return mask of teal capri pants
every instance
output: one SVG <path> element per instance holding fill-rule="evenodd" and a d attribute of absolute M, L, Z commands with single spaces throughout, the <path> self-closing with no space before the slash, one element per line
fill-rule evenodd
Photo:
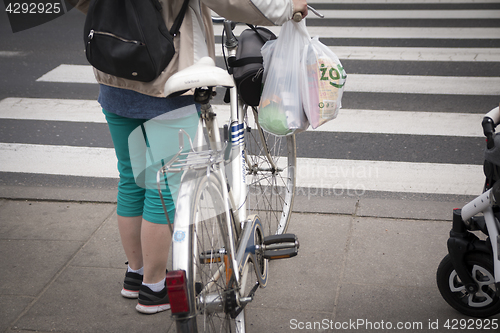
<path fill-rule="evenodd" d="M 110 131 L 118 162 L 119 179 L 117 201 L 117 215 L 128 217 L 142 216 L 146 220 L 153 223 L 162 224 L 168 224 L 158 192 L 156 180 L 156 174 L 160 167 L 167 162 L 179 151 L 179 130 L 184 129 L 194 140 L 199 122 L 198 112 L 194 111 L 196 105 L 191 105 L 188 113 L 184 110 L 174 111 L 153 119 L 136 119 L 123 117 L 103 110 Z M 175 213 L 175 204 L 180 183 L 181 173 L 169 175 L 162 187 L 162 194 L 164 198 L 170 221 L 173 224 Z"/>

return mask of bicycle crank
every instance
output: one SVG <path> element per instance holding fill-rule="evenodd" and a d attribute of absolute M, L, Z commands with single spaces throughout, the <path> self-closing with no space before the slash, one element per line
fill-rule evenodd
<path fill-rule="evenodd" d="M 263 258 L 270 260 L 282 259 L 294 257 L 298 254 L 298 250 L 300 245 L 297 236 L 294 234 L 282 234 L 280 235 L 274 235 L 265 237 L 260 248 Z"/>

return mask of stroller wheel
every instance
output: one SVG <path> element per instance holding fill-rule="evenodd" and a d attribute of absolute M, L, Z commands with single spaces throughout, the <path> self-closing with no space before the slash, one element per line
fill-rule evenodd
<path fill-rule="evenodd" d="M 492 258 L 487 254 L 479 252 L 474 252 L 466 255 L 465 260 L 467 267 L 473 278 L 479 287 L 478 291 L 474 293 L 469 293 L 455 271 L 451 259 L 449 255 L 445 256 L 438 268 L 436 277 L 439 290 L 442 296 L 448 304 L 458 311 L 469 316 L 483 318 L 492 316 L 496 314 L 500 313 L 500 298 L 497 296 L 496 291 Z"/>

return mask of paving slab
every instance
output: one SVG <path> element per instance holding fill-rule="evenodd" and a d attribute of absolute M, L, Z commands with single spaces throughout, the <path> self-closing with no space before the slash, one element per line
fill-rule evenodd
<path fill-rule="evenodd" d="M 352 230 L 348 246 L 344 277 L 352 283 L 377 285 L 410 286 L 434 285 L 435 270 L 441 260 L 447 254 L 447 248 L 446 244 L 451 226 L 451 222 L 444 222 L 357 217 L 353 219 Z"/>
<path fill-rule="evenodd" d="M 17 329 L 30 331 L 75 332 L 165 332 L 167 324 L 170 320 L 168 312 L 152 316 L 142 315 L 135 310 L 136 301 L 123 298 L 120 294 L 124 273 L 124 269 L 105 269 L 90 267 L 77 267 L 69 266 L 41 297 L 15 325 Z"/>
<path fill-rule="evenodd" d="M 121 244 L 118 228 L 116 211 L 114 211 L 106 220 L 87 243 L 82 248 L 80 252 L 74 258 L 71 263 L 72 266 L 110 268 L 123 269 L 123 275 L 126 268 L 125 263 L 127 260 Z"/>
<path fill-rule="evenodd" d="M 29 308 L 64 269 L 68 263 L 114 210 L 114 206 L 107 204 L 86 204 L 62 202 L 45 202 L 9 200 L 1 200 L 0 205 L 0 215 L 1 219 L 0 228 L 0 275 L 0 294 L 2 311 L 0 311 L 0 329 L 5 330 L 11 322 L 15 321 L 25 310 Z"/>
<path fill-rule="evenodd" d="M 298 235 L 300 244 L 299 255 L 294 258 L 270 262 L 269 280 L 268 285 L 263 292 L 258 294 L 256 300 L 258 305 L 270 308 L 275 307 L 297 312 L 306 311 L 332 312 L 334 307 L 335 291 L 341 277 L 339 267 L 343 266 L 344 256 L 344 250 L 348 237 L 349 228 L 352 218 L 351 216 L 316 214 L 293 214 L 288 232 Z"/>
<path fill-rule="evenodd" d="M 289 231 L 298 235 L 301 245 L 297 258 L 271 262 L 269 284 L 265 290 L 258 290 L 254 301 L 247 308 L 248 332 L 256 332 L 402 332 L 407 330 L 381 329 L 381 323 L 422 323 L 422 328 L 408 330 L 414 332 L 445 332 L 443 325 L 448 320 L 470 319 L 453 310 L 441 297 L 435 283 L 435 272 L 440 261 L 446 253 L 446 242 L 451 225 L 448 219 L 425 219 L 426 214 L 448 209 L 449 203 L 437 203 L 423 215 L 419 211 L 416 218 L 371 216 L 361 216 L 363 212 L 400 211 L 401 207 L 394 208 L 394 198 L 385 199 L 367 198 L 339 200 L 329 207 L 330 197 L 301 203 L 305 211 L 293 213 Z M 125 258 L 117 230 L 115 204 L 109 203 L 11 200 L 3 199 L 0 203 L 0 282 L 0 332 L 174 332 L 169 312 L 151 316 L 139 314 L 135 309 L 136 301 L 121 298 L 120 291 L 125 271 Z M 378 329 L 335 327 L 353 321 L 360 325 L 368 322 L 379 325 Z M 415 203 L 405 200 L 408 213 L 424 205 L 425 201 Z M 321 212 L 307 212 L 309 206 Z M 440 325 L 438 330 L 431 327 L 434 323 Z"/>

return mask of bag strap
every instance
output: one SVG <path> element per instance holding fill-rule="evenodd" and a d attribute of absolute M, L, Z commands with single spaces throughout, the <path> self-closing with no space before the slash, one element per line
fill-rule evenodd
<path fill-rule="evenodd" d="M 189 1 L 190 0 L 184 0 L 183 6 L 182 6 L 181 10 L 177 16 L 172 27 L 170 31 L 170 33 L 172 36 L 176 36 L 178 33 L 181 26 L 186 12 L 188 7 Z"/>
<path fill-rule="evenodd" d="M 258 63 L 262 64 L 263 62 L 263 57 L 245 57 L 247 58 L 243 58 L 236 60 L 230 60 L 233 58 L 230 58 L 229 63 L 230 66 L 233 67 L 242 67 L 249 64 Z"/>
<path fill-rule="evenodd" d="M 251 28 L 257 35 L 261 40 L 264 44 L 266 42 L 266 38 L 265 40 L 264 38 L 257 29 L 257 27 L 253 25 L 249 24 L 246 25 Z"/>

